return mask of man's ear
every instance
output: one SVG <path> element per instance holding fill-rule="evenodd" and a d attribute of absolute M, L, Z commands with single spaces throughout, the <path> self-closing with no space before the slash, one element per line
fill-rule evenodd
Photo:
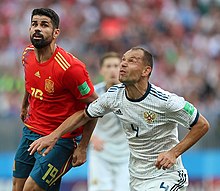
<path fill-rule="evenodd" d="M 145 66 L 145 67 L 142 73 L 142 76 L 149 76 L 151 74 L 152 70 L 153 69 L 149 66 Z"/>
<path fill-rule="evenodd" d="M 55 39 L 59 36 L 60 32 L 60 29 L 55 29 L 53 33 L 53 38 Z"/>

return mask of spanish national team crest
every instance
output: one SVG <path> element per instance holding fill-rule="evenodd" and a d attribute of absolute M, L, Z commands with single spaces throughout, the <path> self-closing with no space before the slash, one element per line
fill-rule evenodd
<path fill-rule="evenodd" d="M 53 94 L 54 92 L 54 82 L 52 80 L 48 79 L 46 79 L 45 82 L 45 89 L 49 94 Z"/>
<path fill-rule="evenodd" d="M 155 120 L 157 116 L 156 113 L 151 112 L 153 111 L 147 111 L 145 112 L 144 113 L 144 118 L 147 122 L 148 123 L 153 123 Z"/>

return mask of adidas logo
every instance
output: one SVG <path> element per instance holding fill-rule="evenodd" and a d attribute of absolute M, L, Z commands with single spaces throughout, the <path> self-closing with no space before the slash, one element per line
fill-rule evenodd
<path fill-rule="evenodd" d="M 114 113 L 118 115 L 123 115 L 123 114 L 120 109 L 119 109 L 114 112 Z"/>
<path fill-rule="evenodd" d="M 38 77 L 39 78 L 41 78 L 40 73 L 38 70 L 34 75 Z"/>

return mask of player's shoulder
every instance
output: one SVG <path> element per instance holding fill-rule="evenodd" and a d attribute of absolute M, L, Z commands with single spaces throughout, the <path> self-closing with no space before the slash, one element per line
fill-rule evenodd
<path fill-rule="evenodd" d="M 34 51 L 34 46 L 33 45 L 29 45 L 25 47 L 23 52 L 27 52 Z"/>
<path fill-rule="evenodd" d="M 122 83 L 119 84 L 115 85 L 114 85 L 107 90 L 107 93 L 118 93 L 124 91 L 125 87 L 126 86 Z"/>
<path fill-rule="evenodd" d="M 150 94 L 154 97 L 156 98 L 154 99 L 158 99 L 162 101 L 167 101 L 172 94 L 173 93 L 168 92 L 170 91 L 165 90 L 160 87 L 153 84 L 150 84 L 150 90 L 149 94 Z"/>
<path fill-rule="evenodd" d="M 123 84 L 119 84 L 111 86 L 107 91 L 106 88 L 106 84 L 105 82 L 101 82 L 99 83 L 94 86 L 95 90 L 98 95 L 101 95 L 105 93 L 109 96 L 109 94 L 112 96 L 117 95 L 115 94 L 119 93 L 120 90 L 124 89 L 125 86 Z"/>
<path fill-rule="evenodd" d="M 34 46 L 33 45 L 29 45 L 25 47 L 23 51 L 23 55 L 22 56 L 24 57 L 28 55 L 28 53 L 33 52 L 34 54 Z"/>
<path fill-rule="evenodd" d="M 34 46 L 33 45 L 29 45 L 25 47 L 23 51 L 22 58 L 22 62 L 24 65 L 25 60 L 32 54 L 34 54 Z"/>
<path fill-rule="evenodd" d="M 115 85 L 109 88 L 105 93 L 101 94 L 100 94 L 99 98 L 104 105 L 107 105 L 111 107 L 112 108 L 114 108 L 115 105 L 119 105 L 117 104 L 120 103 L 123 96 L 123 94 L 125 86 L 122 84 L 119 84 Z"/>
<path fill-rule="evenodd" d="M 108 98 L 112 101 L 110 102 L 120 102 L 120 101 L 123 96 L 123 94 L 125 90 L 125 85 L 123 84 L 116 84 L 118 85 L 114 85 L 108 89 L 106 93 L 105 92 L 106 96 L 104 96 Z"/>
<path fill-rule="evenodd" d="M 62 48 L 58 46 L 57 47 L 56 53 L 54 57 L 55 60 L 61 68 L 65 71 L 72 67 L 74 67 L 85 68 L 85 64 L 82 62 L 72 54 L 66 51 Z"/>
<path fill-rule="evenodd" d="M 180 109 L 178 108 L 182 108 L 186 102 L 184 98 L 183 97 L 176 94 L 172 92 L 167 91 L 157 86 L 153 85 L 151 87 L 151 95 L 152 95 L 160 100 L 161 100 L 160 105 L 164 105 L 161 103 L 164 102 L 166 107 L 166 108 L 171 109 L 174 111 Z"/>

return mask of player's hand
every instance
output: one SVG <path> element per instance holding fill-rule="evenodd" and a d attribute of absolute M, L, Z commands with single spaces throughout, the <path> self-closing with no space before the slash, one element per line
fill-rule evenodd
<path fill-rule="evenodd" d="M 91 139 L 92 147 L 93 145 L 94 150 L 98 151 L 102 151 L 104 147 L 104 141 L 98 137 L 97 136 L 93 136 Z"/>
<path fill-rule="evenodd" d="M 173 166 L 176 162 L 176 158 L 175 153 L 171 151 L 166 151 L 168 152 L 164 152 L 159 154 L 156 162 L 155 165 L 158 169 L 162 169 L 161 168 L 164 170 L 168 169 Z"/>
<path fill-rule="evenodd" d="M 73 154 L 73 158 L 72 163 L 73 167 L 75 167 L 80 166 L 86 162 L 87 150 L 83 148 L 81 148 L 78 146 L 75 150 Z"/>
<path fill-rule="evenodd" d="M 27 108 L 22 108 L 20 113 L 20 117 L 23 122 L 24 122 L 28 112 L 27 113 Z"/>
<path fill-rule="evenodd" d="M 33 142 L 30 146 L 28 150 L 30 153 L 30 155 L 33 155 L 36 151 L 40 154 L 42 154 L 42 156 L 46 156 L 52 149 L 56 143 L 57 139 L 51 134 L 46 136 L 45 136 L 38 139 Z M 42 150 L 45 149 L 44 151 Z"/>

